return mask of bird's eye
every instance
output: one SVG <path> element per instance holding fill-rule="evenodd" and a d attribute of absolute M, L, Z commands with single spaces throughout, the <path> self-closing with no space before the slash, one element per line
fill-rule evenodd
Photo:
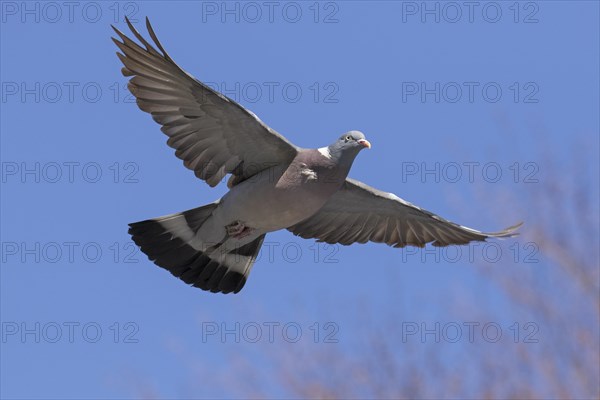
<path fill-rule="evenodd" d="M 351 136 L 346 136 L 345 140 L 347 141 L 351 140 Z"/>

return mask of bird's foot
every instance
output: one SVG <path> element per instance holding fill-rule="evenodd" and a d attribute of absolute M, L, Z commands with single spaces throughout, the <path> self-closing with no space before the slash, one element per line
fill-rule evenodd
<path fill-rule="evenodd" d="M 228 236 L 232 237 L 236 239 L 240 239 L 244 237 L 249 235 L 254 229 L 246 226 L 240 221 L 235 221 L 235 222 L 225 227 Z"/>

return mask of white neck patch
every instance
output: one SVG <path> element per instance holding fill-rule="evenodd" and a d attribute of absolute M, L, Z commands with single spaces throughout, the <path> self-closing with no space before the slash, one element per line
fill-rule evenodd
<path fill-rule="evenodd" d="M 331 159 L 331 155 L 328 147 L 322 147 L 317 149 L 321 155 L 322 154 L 325 157 L 329 159 Z"/>

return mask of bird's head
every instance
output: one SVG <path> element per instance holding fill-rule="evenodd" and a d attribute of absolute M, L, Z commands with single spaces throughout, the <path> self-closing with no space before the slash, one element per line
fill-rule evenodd
<path fill-rule="evenodd" d="M 332 156 L 342 158 L 349 158 L 353 160 L 360 150 L 367 148 L 371 148 L 370 142 L 366 139 L 364 134 L 359 131 L 350 131 L 345 133 L 337 140 L 329 146 L 329 150 Z"/>

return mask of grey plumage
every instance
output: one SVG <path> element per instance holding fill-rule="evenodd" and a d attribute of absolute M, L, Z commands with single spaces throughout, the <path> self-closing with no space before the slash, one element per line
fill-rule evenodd
<path fill-rule="evenodd" d="M 123 74 L 131 78 L 128 87 L 142 110 L 150 113 L 168 137 L 167 144 L 175 150 L 175 154 L 199 178 L 214 186 L 230 173 L 228 186 L 231 190 L 219 200 L 208 205 L 179 213 L 131 224 L 129 231 L 133 240 L 151 260 L 188 284 L 213 292 L 238 293 L 244 285 L 267 233 L 285 228 L 296 235 L 330 243 L 352 244 L 370 241 L 384 243 L 396 247 L 410 245 L 422 247 L 427 243 L 442 246 L 513 236 L 519 224 L 496 233 L 485 233 L 455 224 L 409 203 L 390 193 L 383 192 L 347 177 L 355 158 L 362 149 L 372 147 L 362 133 L 357 131 L 347 132 L 329 146 L 318 149 L 303 149 L 296 147 L 239 104 L 201 83 L 175 64 L 158 40 L 147 18 L 146 25 L 154 46 L 145 40 L 127 19 L 127 24 L 144 48 L 113 27 L 121 41 L 112 38 L 122 53 L 116 53 L 124 65 Z"/>

